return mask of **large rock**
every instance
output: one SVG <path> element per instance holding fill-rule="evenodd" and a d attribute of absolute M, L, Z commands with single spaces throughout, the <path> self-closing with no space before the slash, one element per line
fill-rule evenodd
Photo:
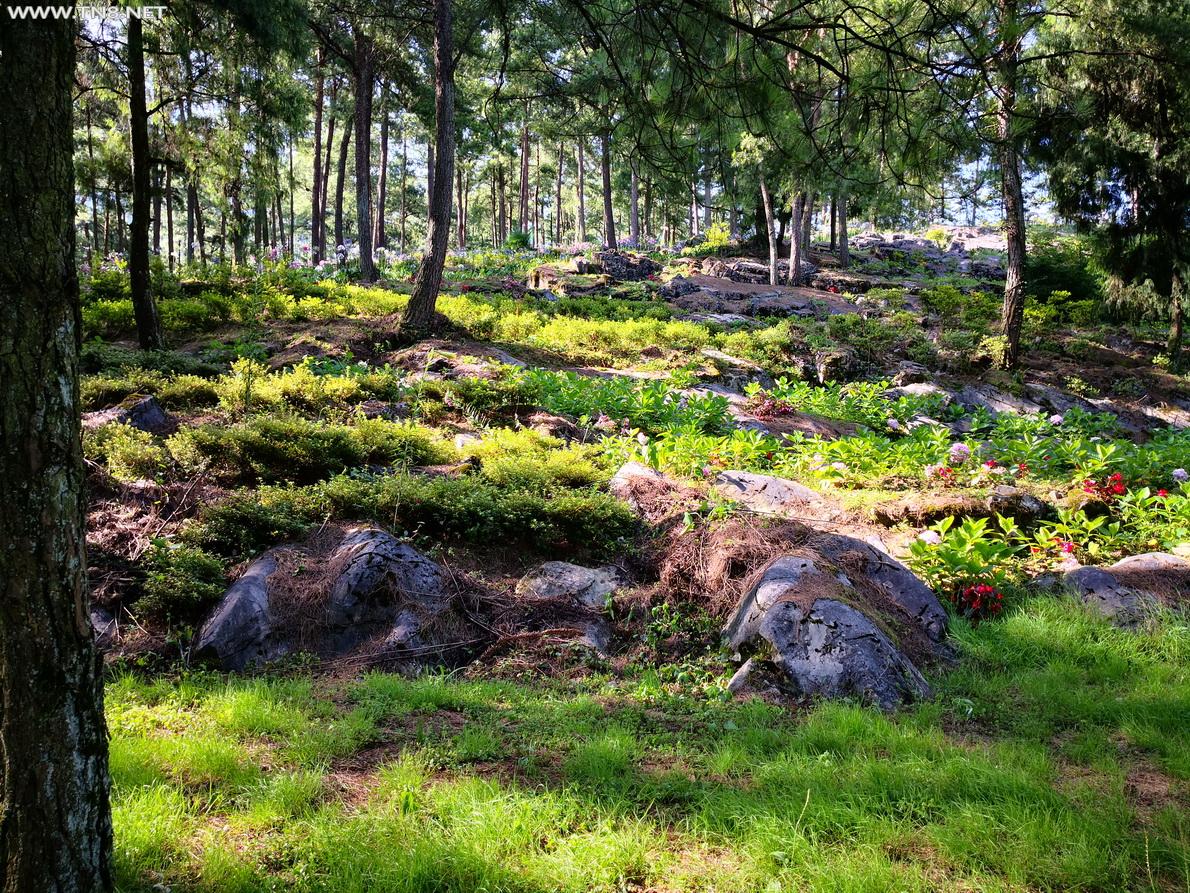
<path fill-rule="evenodd" d="M 765 389 L 773 387 L 773 378 L 760 366 L 753 362 L 733 356 L 712 348 L 704 348 L 701 352 L 702 356 L 709 360 L 714 367 L 718 377 L 727 388 L 734 391 L 743 392 L 746 386 L 754 383 Z"/>
<path fill-rule="evenodd" d="M 115 642 L 118 630 L 116 620 L 112 613 L 100 606 L 92 606 L 89 611 L 90 621 L 94 637 L 95 648 L 102 653 L 109 651 Z"/>
<path fill-rule="evenodd" d="M 798 520 L 833 520 L 842 514 L 842 508 L 810 488 L 797 482 L 774 476 L 737 470 L 728 470 L 720 473 L 715 477 L 714 488 L 719 494 L 740 503 L 757 513 Z"/>
<path fill-rule="evenodd" d="M 639 255 L 616 250 L 604 250 L 596 254 L 596 258 L 601 266 L 602 270 L 616 280 L 623 281 L 634 281 L 645 280 L 659 273 L 662 269 L 661 264 L 644 255 Z"/>
<path fill-rule="evenodd" d="M 362 528 L 349 531 L 331 557 L 330 563 L 337 571 L 326 605 L 327 645 L 332 652 L 345 652 L 387 631 L 385 646 L 389 648 L 422 646 L 419 635 L 423 625 L 451 607 L 452 595 L 445 574 L 439 566 L 416 549 L 378 528 Z"/>
<path fill-rule="evenodd" d="M 801 695 L 834 698 L 857 696 L 888 711 L 905 702 L 923 699 L 930 695 L 930 689 L 921 673 L 911 662 L 869 618 L 851 605 L 831 599 L 818 599 L 808 610 L 791 601 L 780 603 L 767 614 L 760 633 L 773 649 L 772 661 Z"/>
<path fill-rule="evenodd" d="M 270 608 L 268 582 L 279 566 L 276 557 L 267 553 L 252 564 L 227 591 L 199 631 L 193 642 L 192 655 L 198 661 L 211 663 L 230 670 L 238 670 L 281 657 L 288 649 L 279 639 Z"/>
<path fill-rule="evenodd" d="M 902 702 L 927 696 L 930 690 L 920 672 L 879 627 L 857 607 L 865 597 L 846 574 L 815 558 L 789 555 L 775 559 L 764 570 L 757 582 L 745 593 L 724 630 L 724 644 L 736 653 L 753 655 L 733 680 L 735 691 L 742 687 L 756 658 L 766 658 L 779 673 L 785 686 L 799 695 L 833 698 L 857 696 L 888 710 Z"/>
<path fill-rule="evenodd" d="M 963 518 L 989 518 L 999 515 L 1016 519 L 1020 523 L 1027 523 L 1045 517 L 1051 510 L 1045 502 L 1019 488 L 1008 485 L 998 485 L 989 497 L 977 497 L 963 494 L 942 492 L 910 496 L 877 505 L 873 508 L 873 517 L 882 524 L 889 526 L 904 522 L 919 525 L 930 524 L 948 517 Z"/>
<path fill-rule="evenodd" d="M 131 398 L 118 406 L 102 410 L 83 413 L 82 418 L 83 427 L 90 429 L 111 423 L 126 424 L 149 433 L 160 434 L 167 433 L 173 430 L 175 425 L 154 396 L 148 396 L 137 398 Z"/>
<path fill-rule="evenodd" d="M 1190 598 L 1190 561 L 1168 553 L 1146 553 L 1121 559 L 1107 568 L 1093 567 L 1077 567 L 1065 572 L 1063 583 L 1087 604 L 1119 626 L 1128 627 L 1136 626 L 1148 612 L 1161 603 L 1176 607 L 1183 607 Z"/>
<path fill-rule="evenodd" d="M 517 584 L 516 591 L 519 597 L 552 600 L 562 599 L 571 600 L 580 606 L 597 610 L 603 608 L 609 596 L 626 583 L 619 569 L 613 566 L 590 568 L 561 561 L 548 561 L 526 574 Z"/>
<path fill-rule="evenodd" d="M 898 619 L 920 630 L 933 643 L 942 643 L 947 632 L 948 615 L 933 591 L 904 565 L 870 543 L 851 536 L 840 534 L 820 534 L 811 542 L 814 551 L 838 568 L 853 584 L 872 586 Z"/>
<path fill-rule="evenodd" d="M 1113 624 L 1123 627 L 1134 627 L 1142 620 L 1146 606 L 1146 599 L 1138 592 L 1124 585 L 1111 571 L 1099 567 L 1085 566 L 1066 571 L 1063 578 L 1064 584 L 1088 606 L 1111 620 Z"/>

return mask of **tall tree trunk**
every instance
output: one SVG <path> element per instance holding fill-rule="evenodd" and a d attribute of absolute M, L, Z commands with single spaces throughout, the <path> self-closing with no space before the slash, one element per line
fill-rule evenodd
<path fill-rule="evenodd" d="M 849 199 L 847 191 L 844 187 L 839 192 L 837 198 L 838 238 L 838 258 L 840 270 L 848 270 L 850 263 L 848 225 L 848 205 Z"/>
<path fill-rule="evenodd" d="M 798 191 L 795 198 L 789 227 L 791 240 L 790 259 L 787 281 L 789 285 L 801 285 L 801 266 L 804 255 L 803 248 L 803 227 L 802 223 L 804 210 L 807 201 L 806 192 Z"/>
<path fill-rule="evenodd" d="M 653 226 L 653 186 L 651 178 L 646 178 L 644 192 L 643 228 L 646 239 L 654 234 Z"/>
<path fill-rule="evenodd" d="M 139 344 L 142 350 L 160 349 L 164 346 L 156 304 L 151 293 L 149 262 L 149 221 L 151 210 L 150 157 L 145 86 L 145 64 L 143 44 L 143 22 L 139 16 L 129 14 L 127 29 L 127 62 L 129 71 L 131 152 L 132 156 L 132 227 L 128 264 L 131 296 Z"/>
<path fill-rule="evenodd" d="M 1173 250 L 1171 257 L 1175 258 L 1171 280 L 1170 327 L 1167 343 L 1167 351 L 1173 371 L 1180 372 L 1184 369 L 1182 350 L 1186 294 L 1186 282 L 1183 268 L 1179 261 L 1180 255 L 1178 245 L 1180 238 L 1176 232 L 1171 234 L 1170 242 Z"/>
<path fill-rule="evenodd" d="M 295 184 L 294 161 L 294 139 L 291 134 L 288 144 L 288 188 L 289 210 L 289 242 L 288 247 L 291 260 L 296 259 L 296 230 L 295 207 Z"/>
<path fill-rule="evenodd" d="M 837 208 L 838 192 L 831 194 L 829 210 L 830 219 L 829 251 L 834 252 L 837 247 Z"/>
<path fill-rule="evenodd" d="M 435 188 L 431 196 L 428 225 L 428 249 L 417 271 L 411 296 L 400 321 L 398 335 L 400 339 L 409 341 L 422 338 L 432 330 L 436 301 L 440 288 L 450 234 L 451 204 L 451 190 L 454 162 L 454 83 L 451 0 L 434 0 L 435 133 L 437 146 Z"/>
<path fill-rule="evenodd" d="M 526 108 L 526 121 L 522 128 L 520 140 L 520 171 L 518 217 L 518 229 L 524 233 L 529 222 L 529 192 L 530 148 L 529 129 L 527 120 L 528 112 Z"/>
<path fill-rule="evenodd" d="M 554 204 L 555 222 L 554 231 L 554 242 L 556 246 L 561 246 L 563 237 L 562 191 L 563 183 L 563 170 L 565 154 L 564 143 L 559 142 L 558 146 Z"/>
<path fill-rule="evenodd" d="M 1023 193 L 1020 172 L 1019 137 L 1013 132 L 1021 35 L 1017 26 L 1018 0 L 1000 0 L 1000 31 L 1003 37 L 998 64 L 998 136 L 1005 222 L 1006 256 L 1006 275 L 1001 327 L 1006 342 L 1001 362 L 1005 368 L 1013 368 L 1018 364 L 1025 298 L 1024 268 L 1026 248 Z"/>
<path fill-rule="evenodd" d="M 324 49 L 319 46 L 316 65 L 313 135 L 313 168 L 311 190 L 311 243 L 312 261 L 315 265 L 322 260 L 322 251 L 321 230 L 324 222 L 320 213 L 321 206 L 322 172 L 322 131 L 325 85 L 324 62 Z"/>
<path fill-rule="evenodd" d="M 498 210 L 496 192 L 496 173 L 495 168 L 489 168 L 490 173 L 489 180 L 490 193 L 491 227 L 492 248 L 499 248 L 499 225 Z"/>
<path fill-rule="evenodd" d="M 408 163 L 407 140 L 404 118 L 402 114 L 401 121 L 401 144 L 402 148 L 401 167 L 400 225 L 400 242 L 399 247 L 401 254 L 405 253 L 407 245 L 407 170 Z"/>
<path fill-rule="evenodd" d="M 344 192 L 346 177 L 348 155 L 350 148 L 352 130 L 345 122 L 340 147 L 336 179 L 334 214 L 334 226 L 335 248 L 336 252 L 339 246 L 345 245 L 344 221 Z"/>
<path fill-rule="evenodd" d="M 173 211 L 172 170 L 167 166 L 165 184 L 165 197 L 168 252 L 168 267 L 171 273 L 174 269 L 175 257 L 175 241 Z"/>
<path fill-rule="evenodd" d="M 72 19 L 29 21 L 13 18 L 0 29 L 0 57 L 5 70 L 0 82 L 0 169 L 5 183 L 0 195 L 0 278 L 0 381 L 4 382 L 0 419 L 0 579 L 4 594 L 0 601 L 0 889 L 14 893 L 104 893 L 112 888 L 112 829 L 109 802 L 108 743 L 103 711 L 103 683 L 87 606 L 82 457 L 79 418 L 79 298 L 75 259 L 72 105 L 76 24 Z"/>
<path fill-rule="evenodd" d="M 456 197 L 455 201 L 456 235 L 456 247 L 463 250 L 466 245 L 464 210 L 464 188 L 462 164 L 457 164 L 455 168 L 455 183 Z"/>
<path fill-rule="evenodd" d="M 540 245 L 543 240 L 541 228 L 541 179 L 540 174 L 541 170 L 540 155 L 541 144 L 538 140 L 535 151 L 536 157 L 532 187 L 533 201 L 533 245 Z"/>
<path fill-rule="evenodd" d="M 200 262 L 205 268 L 206 262 L 205 227 L 201 201 L 195 187 L 194 211 L 195 239 L 198 246 Z"/>
<path fill-rule="evenodd" d="M 704 231 L 710 227 L 712 220 L 712 207 L 713 189 L 709 166 L 704 181 L 703 222 Z"/>
<path fill-rule="evenodd" d="M 162 173 L 161 166 L 155 165 L 152 170 L 151 180 L 152 200 L 152 253 L 159 256 L 161 252 L 161 235 Z"/>
<path fill-rule="evenodd" d="M 639 249 L 641 241 L 639 201 L 639 179 L 636 162 L 632 160 L 630 167 L 629 221 L 630 237 L 634 248 Z"/>
<path fill-rule="evenodd" d="M 92 229 L 89 254 L 92 271 L 97 267 L 97 256 L 99 249 L 98 207 L 97 192 L 97 170 L 95 166 L 94 155 L 92 123 L 92 110 L 89 102 L 86 107 L 87 142 L 90 173 L 90 197 L 92 221 Z"/>
<path fill-rule="evenodd" d="M 331 167 L 336 121 L 334 113 L 338 91 L 338 81 L 332 78 L 330 113 L 328 117 L 324 159 L 322 169 L 322 180 L 320 188 L 320 206 L 318 210 L 319 221 L 318 234 L 317 256 L 320 261 L 327 259 L 327 226 L 326 222 L 328 207 Z"/>
<path fill-rule="evenodd" d="M 577 143 L 577 172 L 576 187 L 577 209 L 577 233 L 579 242 L 584 244 L 587 240 L 585 194 L 585 138 L 580 138 Z"/>
<path fill-rule="evenodd" d="M 370 161 L 371 157 L 371 124 L 375 78 L 375 58 L 373 40 L 357 27 L 354 40 L 355 111 L 355 162 L 357 233 L 360 262 L 360 279 L 367 284 L 377 280 L 373 253 L 372 186 Z"/>
<path fill-rule="evenodd" d="M 808 256 L 812 237 L 812 226 L 815 202 L 817 196 L 813 193 L 807 193 L 806 201 L 803 210 L 801 225 L 802 229 L 803 253 Z"/>
<path fill-rule="evenodd" d="M 508 234 L 506 226 L 508 213 L 507 200 L 507 190 L 505 173 L 503 161 L 500 161 L 497 166 L 497 188 L 499 209 L 498 222 L 498 239 L 500 244 L 504 244 L 507 240 Z"/>
<path fill-rule="evenodd" d="M 380 160 L 377 191 L 377 201 L 375 213 L 375 234 L 374 243 L 377 248 L 387 248 L 388 242 L 386 231 L 385 211 L 387 202 L 387 187 L 389 156 L 389 136 L 390 118 L 387 101 L 387 88 L 382 84 L 380 143 Z"/>
<path fill-rule="evenodd" d="M 769 280 L 771 285 L 778 285 L 778 268 L 779 246 L 777 239 L 772 198 L 762 173 L 759 178 L 759 182 L 763 205 L 766 226 L 769 257 Z"/>
<path fill-rule="evenodd" d="M 610 160 L 610 133 L 605 131 L 600 137 L 603 211 L 604 241 L 607 247 L 614 250 L 618 248 L 613 212 L 611 171 Z"/>
<path fill-rule="evenodd" d="M 427 135 L 427 146 L 426 150 L 427 164 L 427 185 L 426 190 L 427 212 L 427 226 L 428 220 L 429 207 L 434 190 L 435 162 L 435 154 L 433 140 Z"/>

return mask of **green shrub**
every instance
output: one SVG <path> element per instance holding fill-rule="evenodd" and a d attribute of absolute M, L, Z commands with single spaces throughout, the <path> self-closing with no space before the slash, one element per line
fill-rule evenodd
<path fill-rule="evenodd" d="M 82 309 L 82 315 L 84 334 L 89 337 L 98 334 L 106 336 L 116 336 L 131 330 L 135 323 L 131 300 L 125 299 L 113 300 L 99 299 L 86 304 Z"/>
<path fill-rule="evenodd" d="M 289 495 L 295 491 L 266 489 L 260 492 L 242 491 L 233 494 L 224 501 L 202 507 L 196 521 L 191 522 L 183 529 L 182 538 L 188 543 L 222 556 L 237 559 L 256 554 L 281 542 L 303 535 L 310 527 L 315 513 L 303 514 Z"/>
<path fill-rule="evenodd" d="M 169 408 L 188 408 L 214 406 L 219 402 L 219 396 L 214 382 L 196 375 L 176 375 L 161 384 L 157 391 L 157 395 L 162 404 Z"/>
<path fill-rule="evenodd" d="M 189 471 L 208 469 L 225 481 L 315 481 L 345 470 L 366 465 L 414 465 L 433 464 L 451 458 L 450 448 L 427 430 L 411 423 L 361 419 L 355 427 L 291 418 L 257 418 L 233 426 L 205 425 L 183 430 L 167 441 L 170 452 L 181 467 Z"/>
<path fill-rule="evenodd" d="M 129 481 L 154 478 L 163 470 L 167 461 L 167 452 L 150 434 L 125 424 L 112 423 L 84 432 L 83 442 L 84 456 L 95 461 L 105 463 L 110 474 L 118 480 Z"/>
<path fill-rule="evenodd" d="M 175 619 L 193 616 L 219 599 L 226 588 L 226 579 L 223 565 L 220 560 L 201 548 L 158 540 L 144 557 L 146 572 L 142 596 L 136 603 L 138 611 L 151 616 L 161 617 L 166 616 Z"/>

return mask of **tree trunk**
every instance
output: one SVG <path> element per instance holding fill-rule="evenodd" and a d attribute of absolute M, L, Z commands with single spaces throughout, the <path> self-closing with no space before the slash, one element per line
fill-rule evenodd
<path fill-rule="evenodd" d="M 554 242 L 556 246 L 561 246 L 563 237 L 562 191 L 563 185 L 563 170 L 565 154 L 564 143 L 559 142 L 557 156 L 557 164 L 554 203 L 555 218 L 554 223 Z"/>
<path fill-rule="evenodd" d="M 401 144 L 402 148 L 401 169 L 400 225 L 400 253 L 405 254 L 407 243 L 407 166 L 408 162 L 407 147 L 407 137 L 403 115 L 401 121 Z"/>
<path fill-rule="evenodd" d="M 787 277 L 788 285 L 801 285 L 801 265 L 803 258 L 803 227 L 802 222 L 805 206 L 807 201 L 805 192 L 799 191 L 796 195 L 793 206 L 789 229 L 791 242 L 789 270 Z"/>
<path fill-rule="evenodd" d="M 577 225 L 578 241 L 584 244 L 587 240 L 585 196 L 585 152 L 584 148 L 585 140 L 580 138 L 577 143 L 577 173 L 576 186 L 577 208 Z"/>
<path fill-rule="evenodd" d="M 508 210 L 507 203 L 506 181 L 503 160 L 497 164 L 497 189 L 499 209 L 498 220 L 498 236 L 499 244 L 505 244 L 508 235 L 506 227 Z"/>
<path fill-rule="evenodd" d="M 602 184 L 604 239 L 606 247 L 614 250 L 618 248 L 613 212 L 611 171 L 610 162 L 610 133 L 605 131 L 600 137 Z"/>
<path fill-rule="evenodd" d="M 433 141 L 427 135 L 427 147 L 426 151 L 427 163 L 427 185 L 426 190 L 427 212 L 427 226 L 428 220 L 429 207 L 434 190 L 434 182 L 435 154 Z"/>
<path fill-rule="evenodd" d="M 456 244 L 458 249 L 464 249 L 466 243 L 464 209 L 464 190 L 462 165 L 456 165 L 455 174 L 456 206 L 455 210 L 456 224 Z"/>
<path fill-rule="evenodd" d="M 712 220 L 712 207 L 713 189 L 709 168 L 704 180 L 703 222 L 704 231 L 710 227 Z"/>
<path fill-rule="evenodd" d="M 1167 351 L 1173 371 L 1180 373 L 1184 367 L 1182 352 L 1184 321 L 1185 289 L 1186 285 L 1179 259 L 1180 255 L 1176 253 L 1171 256 L 1175 258 L 1171 281 L 1170 327 L 1167 343 Z M 1175 239 L 1174 244 L 1177 251 Z"/>
<path fill-rule="evenodd" d="M 152 204 L 152 253 L 159 256 L 161 252 L 161 234 L 162 174 L 160 166 L 153 166 L 151 178 Z"/>
<path fill-rule="evenodd" d="M 374 243 L 377 248 L 387 248 L 387 243 L 385 212 L 387 201 L 387 180 L 389 160 L 389 135 L 390 117 L 387 104 L 387 91 L 382 84 L 380 144 L 380 159 L 375 216 L 375 234 Z"/>
<path fill-rule="evenodd" d="M 521 131 L 520 144 L 520 171 L 518 217 L 518 230 L 525 234 L 528 223 L 529 205 L 529 172 L 530 168 L 529 147 L 529 129 L 527 119 Z M 526 108 L 526 118 L 529 113 Z"/>
<path fill-rule="evenodd" d="M 438 149 L 435 161 L 435 188 L 431 196 L 428 219 L 428 249 L 418 269 L 410 299 L 399 324 L 398 337 L 402 340 L 410 341 L 422 338 L 433 329 L 436 300 L 440 287 L 450 234 L 451 206 L 451 190 L 454 162 L 454 83 L 451 0 L 434 0 L 435 137 Z"/>
<path fill-rule="evenodd" d="M 320 47 L 317 54 L 314 107 L 313 142 L 313 168 L 311 190 L 311 241 L 312 263 L 316 264 L 322 260 L 322 248 L 321 231 L 323 220 L 320 214 L 322 181 L 322 129 L 325 85 L 324 64 L 324 50 Z"/>
<path fill-rule="evenodd" d="M 88 102 L 86 116 L 88 157 L 90 162 L 90 197 L 92 221 L 92 230 L 90 244 L 89 259 L 93 272 L 97 266 L 97 256 L 99 249 L 98 207 L 97 192 L 97 171 L 94 160 L 92 117 L 91 106 Z"/>
<path fill-rule="evenodd" d="M 1024 265 L 1026 252 L 1023 191 L 1021 182 L 1018 138 L 1013 132 L 1020 45 L 1020 36 L 1017 32 L 1017 0 L 1000 0 L 1000 29 L 1005 41 L 1000 51 L 998 97 L 998 136 L 1005 222 L 1006 256 L 1006 275 L 1001 327 L 1005 342 L 1001 364 L 1006 368 L 1015 368 L 1018 362 L 1025 300 Z"/>
<path fill-rule="evenodd" d="M 149 227 L 151 208 L 150 156 L 145 88 L 145 64 L 143 44 L 143 22 L 138 15 L 129 15 L 127 29 L 127 62 L 129 70 L 131 151 L 132 157 L 132 227 L 128 259 L 130 289 L 139 345 L 143 351 L 161 349 L 163 344 L 157 308 L 150 289 L 149 251 Z"/>
<path fill-rule="evenodd" d="M 326 241 L 327 231 L 326 222 L 328 203 L 331 167 L 336 119 L 334 114 L 338 88 L 337 81 L 332 80 L 330 113 L 327 128 L 325 154 L 322 169 L 322 180 L 320 188 L 320 205 L 318 210 L 319 222 L 318 235 L 317 256 L 320 261 L 327 259 L 327 245 Z"/>
<path fill-rule="evenodd" d="M 370 160 L 371 156 L 371 124 L 375 78 L 375 59 L 373 41 L 357 27 L 354 40 L 355 116 L 355 162 L 357 235 L 360 263 L 360 278 L 363 283 L 375 282 L 377 278 L 373 255 L 372 187 Z"/>
<path fill-rule="evenodd" d="M 639 179 L 636 164 L 634 160 L 630 165 L 630 196 L 629 221 L 630 237 L 634 248 L 639 249 L 641 240 L 639 202 Z"/>
<path fill-rule="evenodd" d="M 653 236 L 653 193 L 652 180 L 647 178 L 645 182 L 644 195 L 643 227 L 645 238 Z"/>
<path fill-rule="evenodd" d="M 838 233 L 838 257 L 840 269 L 847 270 L 850 264 L 848 226 L 848 206 L 849 198 L 845 189 L 841 189 L 838 194 L 837 199 Z"/>
<path fill-rule="evenodd" d="M 334 214 L 335 251 L 340 246 L 345 245 L 344 222 L 344 191 L 346 178 L 347 160 L 351 142 L 352 130 L 345 122 L 343 136 L 341 140 L 336 179 Z"/>
<path fill-rule="evenodd" d="M 165 184 L 165 199 L 167 230 L 168 256 L 168 269 L 173 273 L 175 258 L 175 245 L 173 211 L 172 170 L 167 166 Z"/>
<path fill-rule="evenodd" d="M 812 226 L 816 194 L 808 193 L 803 211 L 801 226 L 802 226 L 803 254 L 808 255 L 812 237 Z"/>
<path fill-rule="evenodd" d="M 496 173 L 494 168 L 489 168 L 490 174 L 489 178 L 490 196 L 491 228 L 492 248 L 499 248 L 499 220 L 497 214 L 496 181 Z"/>
<path fill-rule="evenodd" d="M 294 141 L 291 135 L 288 144 L 288 184 L 289 214 L 289 253 L 291 260 L 296 259 L 296 230 L 295 207 L 295 184 L 294 161 Z M 205 266 L 205 255 L 203 261 Z"/>
<path fill-rule="evenodd" d="M 94 649 L 85 582 L 84 475 L 79 422 L 79 299 L 75 257 L 72 107 L 76 24 L 73 20 L 26 21 L 13 18 L 0 29 L 0 54 L 6 75 L 0 79 L 0 165 L 5 181 L 0 201 L 0 317 L 0 380 L 5 384 L 0 422 L 0 574 L 4 595 L 0 602 L 0 889 L 14 893 L 103 893 L 112 889 L 112 830 L 109 803 L 108 743 L 103 711 L 101 666 Z"/>
<path fill-rule="evenodd" d="M 834 193 L 831 197 L 829 210 L 830 220 L 829 251 L 834 252 L 837 247 L 837 204 L 838 194 Z"/>
<path fill-rule="evenodd" d="M 779 246 L 776 232 L 772 199 L 763 175 L 760 175 L 759 182 L 764 211 L 764 215 L 767 232 L 767 237 L 769 257 L 769 280 L 771 285 L 778 285 L 778 266 Z"/>
<path fill-rule="evenodd" d="M 205 268 L 206 263 L 205 240 L 205 223 L 200 198 L 196 187 L 192 187 L 194 190 L 194 213 L 195 239 L 198 246 L 200 262 Z"/>

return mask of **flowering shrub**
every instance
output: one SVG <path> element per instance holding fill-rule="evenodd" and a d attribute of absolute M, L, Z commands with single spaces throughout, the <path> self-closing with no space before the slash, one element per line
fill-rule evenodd
<path fill-rule="evenodd" d="M 967 519 L 955 527 L 955 518 L 946 518 L 917 537 L 910 546 L 909 566 L 938 593 L 949 601 L 966 616 L 976 618 L 995 615 L 1001 611 L 1003 602 L 1002 589 L 1019 574 L 1019 566 L 1014 562 L 1021 550 L 1019 529 L 1012 519 L 998 516 L 995 529 L 990 528 L 988 518 Z"/>
<path fill-rule="evenodd" d="M 1107 502 L 1111 502 L 1128 492 L 1122 473 L 1115 472 L 1100 481 L 1090 478 L 1085 479 L 1082 484 L 1083 492 Z"/>

